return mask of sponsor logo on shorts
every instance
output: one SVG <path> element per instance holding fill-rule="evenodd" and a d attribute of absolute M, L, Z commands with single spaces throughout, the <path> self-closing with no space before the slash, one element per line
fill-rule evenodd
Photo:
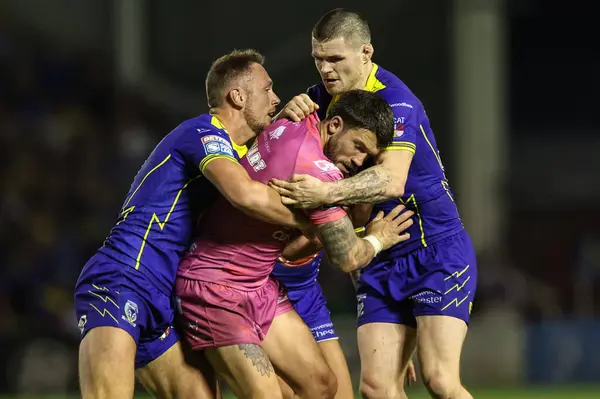
<path fill-rule="evenodd" d="M 316 339 L 326 337 L 331 335 L 335 335 L 335 332 L 332 323 L 327 323 L 311 328 L 311 331 L 315 337 Z"/>
<path fill-rule="evenodd" d="M 428 304 L 433 304 L 442 303 L 443 299 L 442 295 L 436 292 L 432 291 L 424 291 L 410 297 L 408 298 L 417 303 Z"/>
<path fill-rule="evenodd" d="M 85 326 L 87 322 L 87 315 L 82 315 L 79 320 L 78 327 L 80 329 L 80 333 L 83 334 L 85 327 Z"/>
<path fill-rule="evenodd" d="M 136 322 L 138 315 L 138 305 L 132 301 L 128 300 L 125 305 L 124 310 L 125 314 L 121 316 L 122 319 L 126 321 L 131 325 L 136 328 Z"/>

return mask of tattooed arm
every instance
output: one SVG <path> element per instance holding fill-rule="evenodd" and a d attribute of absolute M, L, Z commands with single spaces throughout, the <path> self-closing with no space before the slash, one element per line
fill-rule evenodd
<path fill-rule="evenodd" d="M 348 273 L 363 267 L 367 265 L 375 255 L 375 248 L 367 241 L 356 236 L 351 219 L 346 216 L 339 220 L 323 224 L 318 226 L 318 234 L 321 241 L 330 264 L 343 272 Z"/>
<path fill-rule="evenodd" d="M 392 246 L 409 238 L 408 233 L 400 234 L 412 225 L 411 210 L 401 213 L 405 207 L 401 205 L 395 208 L 384 217 L 382 211 L 367 225 L 365 238 L 358 237 L 352 222 L 348 216 L 332 221 L 317 225 L 317 233 L 326 253 L 329 263 L 341 271 L 349 273 L 362 268 L 369 264 L 377 253 L 373 244 L 369 241 L 368 237 L 375 238 L 382 245 L 378 250 L 388 249 Z"/>
<path fill-rule="evenodd" d="M 370 203 L 376 203 L 400 197 L 404 194 L 404 189 L 413 155 L 411 151 L 397 150 L 387 150 L 379 154 L 376 165 L 371 167 L 352 177 L 334 182 L 323 182 L 309 175 L 293 175 L 289 181 L 273 179 L 269 184 L 282 195 L 282 202 L 286 205 L 293 205 L 304 208 L 315 208 L 326 204 L 347 205 Z"/>
<path fill-rule="evenodd" d="M 363 171 L 355 176 L 329 184 L 326 200 L 327 204 L 345 204 L 343 205 L 366 203 L 376 203 L 395 198 L 401 197 L 404 193 L 405 184 L 408 176 L 408 172 L 413 156 L 412 152 L 407 151 L 389 150 L 381 153 L 378 158 L 377 165 Z"/>

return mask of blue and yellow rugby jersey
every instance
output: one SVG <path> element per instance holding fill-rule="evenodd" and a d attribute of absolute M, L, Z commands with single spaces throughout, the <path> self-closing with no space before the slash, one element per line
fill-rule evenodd
<path fill-rule="evenodd" d="M 383 97 L 391 107 L 395 117 L 396 130 L 393 142 L 385 149 L 391 151 L 408 151 L 414 154 L 402 198 L 391 200 L 375 205 L 372 216 L 373 218 L 379 210 L 389 211 L 401 203 L 415 212 L 415 222 L 408 231 L 411 235 L 410 240 L 397 245 L 384 253 L 380 257 L 392 257 L 401 256 L 416 249 L 428 246 L 441 239 L 460 231 L 463 227 L 450 187 L 444 173 L 444 169 L 428 117 L 421 102 L 402 81 L 390 72 L 373 63 L 373 67 L 364 90 L 377 93 Z M 319 104 L 319 117 L 324 118 L 328 110 L 337 98 L 329 95 L 322 82 L 308 89 L 307 93 L 312 100 Z"/>
<path fill-rule="evenodd" d="M 154 149 L 137 174 L 125 199 L 117 221 L 99 252 L 143 274 L 163 292 L 167 294 L 171 292 L 175 281 L 177 268 L 181 258 L 191 243 L 196 219 L 216 197 L 219 191 L 201 174 L 209 163 L 216 159 L 228 159 L 236 163 L 245 153 L 247 148 L 234 144 L 219 120 L 211 115 L 205 114 L 183 122 L 166 136 Z"/>

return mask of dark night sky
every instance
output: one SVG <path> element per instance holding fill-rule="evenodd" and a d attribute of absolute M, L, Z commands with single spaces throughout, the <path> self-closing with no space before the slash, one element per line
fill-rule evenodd
<path fill-rule="evenodd" d="M 566 128 L 579 129 L 593 134 L 593 127 L 600 125 L 599 101 L 597 96 L 600 86 L 600 80 L 598 76 L 600 72 L 600 22 L 597 18 L 600 14 L 600 6 L 598 2 L 575 0 L 563 1 L 559 0 L 532 1 L 524 7 L 517 6 L 511 9 L 510 24 L 511 91 L 510 95 L 513 126 L 517 132 L 522 129 L 540 130 L 546 133 L 564 133 Z"/>

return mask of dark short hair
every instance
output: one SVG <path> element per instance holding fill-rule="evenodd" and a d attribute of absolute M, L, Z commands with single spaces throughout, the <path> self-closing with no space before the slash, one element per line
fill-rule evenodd
<path fill-rule="evenodd" d="M 352 90 L 343 93 L 329 111 L 327 119 L 331 119 L 335 116 L 339 116 L 343 120 L 345 128 L 363 128 L 369 130 L 375 134 L 377 139 L 377 146 L 384 147 L 390 144 L 393 138 L 395 122 L 394 115 L 388 103 L 382 97 L 377 94 L 363 90 Z"/>
<path fill-rule="evenodd" d="M 312 31 L 312 37 L 319 41 L 326 41 L 338 38 L 342 38 L 346 40 L 350 40 L 354 38 L 358 39 L 363 44 L 370 43 L 371 37 L 369 26 L 366 20 L 357 13 L 346 10 L 341 8 L 337 8 L 328 12 L 317 22 Z"/>
<path fill-rule="evenodd" d="M 250 49 L 244 50 L 235 50 L 221 57 L 214 61 L 206 77 L 206 90 L 208 105 L 211 109 L 222 105 L 225 98 L 225 89 L 235 80 L 240 78 L 249 73 L 253 63 L 263 65 L 265 57 L 255 50 Z"/>

